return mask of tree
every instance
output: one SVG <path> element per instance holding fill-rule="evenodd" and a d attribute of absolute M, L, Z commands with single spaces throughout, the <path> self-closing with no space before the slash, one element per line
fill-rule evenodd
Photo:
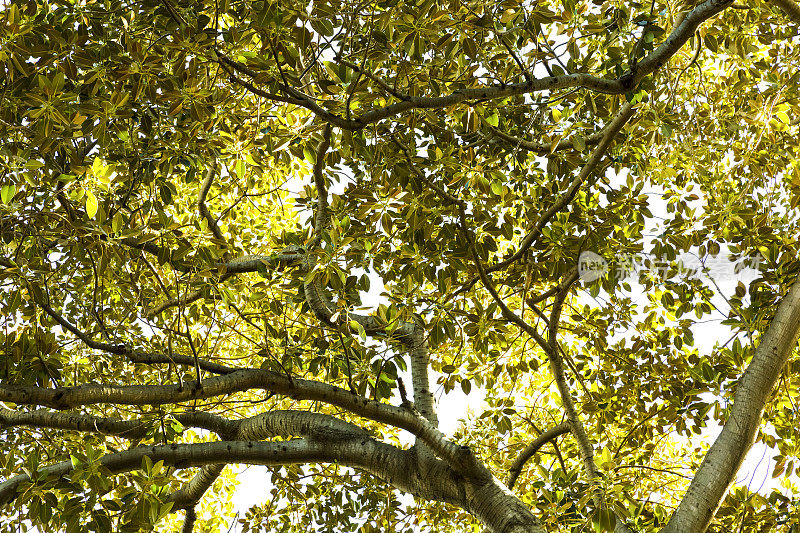
<path fill-rule="evenodd" d="M 85 1 L 4 3 L 0 44 L 3 74 L 0 116 L 3 345 L 0 390 L 2 532 L 36 525 L 40 531 L 222 530 L 230 523 L 231 464 L 269 465 L 268 500 L 241 519 L 243 530 L 632 531 L 788 531 L 800 516 L 790 481 L 800 454 L 797 415 L 800 294 L 798 253 L 800 57 L 796 32 L 800 10 L 792 0 L 684 3 L 466 1 L 279 2 Z M 786 477 L 784 490 L 763 495 L 732 483 L 746 454 L 756 439 L 776 450 L 774 477 Z M 674 261 L 692 252 L 707 266 L 729 255 L 759 262 L 758 280 L 726 289 L 713 274 L 684 275 Z M 434 390 L 485 394 L 486 409 L 450 437 L 439 432 Z M 583 276 L 579 258 L 618 260 L 624 256 L 667 262 L 629 275 Z M 722 321 L 732 336 L 701 352 L 693 341 L 708 320 Z M 724 427 L 709 450 L 693 440 L 711 420 Z M 374 284 L 380 300 L 361 302 Z"/>

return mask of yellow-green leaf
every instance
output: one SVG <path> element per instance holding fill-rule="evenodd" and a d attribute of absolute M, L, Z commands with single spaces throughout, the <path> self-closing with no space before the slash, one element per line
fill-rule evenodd
<path fill-rule="evenodd" d="M 8 204 L 14 196 L 16 189 L 14 184 L 10 184 L 3 186 L 0 196 L 4 204 Z"/>
<path fill-rule="evenodd" d="M 85 203 L 86 207 L 86 212 L 89 218 L 94 218 L 97 212 L 98 208 L 98 202 L 95 196 L 92 192 L 87 190 Z"/>

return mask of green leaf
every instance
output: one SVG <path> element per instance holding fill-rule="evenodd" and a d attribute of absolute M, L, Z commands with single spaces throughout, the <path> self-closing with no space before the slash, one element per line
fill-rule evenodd
<path fill-rule="evenodd" d="M 86 189 L 85 196 L 85 201 L 86 211 L 87 215 L 90 219 L 95 217 L 98 209 L 98 203 L 97 199 L 94 194 L 90 191 Z"/>
<path fill-rule="evenodd" d="M 9 184 L 2 187 L 2 191 L 0 193 L 0 198 L 4 204 L 9 204 L 16 192 L 16 188 L 14 184 Z"/>
<path fill-rule="evenodd" d="M 615 529 L 617 519 L 612 510 L 608 508 L 604 508 L 602 509 L 597 509 L 593 515 L 592 518 L 593 527 L 597 533 L 613 533 Z"/>

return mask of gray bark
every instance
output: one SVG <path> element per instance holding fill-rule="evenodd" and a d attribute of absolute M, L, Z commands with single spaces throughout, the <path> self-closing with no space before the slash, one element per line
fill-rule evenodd
<path fill-rule="evenodd" d="M 776 314 L 761 340 L 749 365 L 739 381 L 730 416 L 716 440 L 706 455 L 678 508 L 662 532 L 668 533 L 705 532 L 756 437 L 765 404 L 787 361 L 796 347 L 800 333 L 800 282 L 796 282 L 779 304 Z"/>

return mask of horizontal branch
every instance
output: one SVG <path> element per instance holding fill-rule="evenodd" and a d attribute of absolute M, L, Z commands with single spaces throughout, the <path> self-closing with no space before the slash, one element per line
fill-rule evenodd
<path fill-rule="evenodd" d="M 286 437 L 303 436 L 326 442 L 370 437 L 366 431 L 356 425 L 345 422 L 332 416 L 313 412 L 277 410 L 264 413 L 243 420 L 230 420 L 218 415 L 195 411 L 173 414 L 174 418 L 186 427 L 199 427 L 215 432 L 226 440 L 261 440 L 268 437 Z M 158 420 L 145 421 L 141 419 L 125 420 L 74 413 L 55 412 L 47 410 L 17 411 L 0 407 L 0 430 L 19 426 L 55 429 L 109 435 L 127 439 L 141 439 L 146 437 Z M 206 465 L 180 489 L 169 495 L 168 500 L 175 503 L 173 510 L 192 508 L 223 470 L 225 463 Z"/>
<path fill-rule="evenodd" d="M 189 261 L 179 261 L 173 259 L 173 251 L 169 249 L 159 246 L 152 242 L 156 237 L 147 237 L 151 240 L 142 241 L 133 237 L 123 237 L 117 241 L 130 248 L 133 248 L 150 254 L 159 258 L 166 258 L 167 262 L 176 270 L 180 272 L 188 272 L 194 269 L 192 265 Z"/>
<path fill-rule="evenodd" d="M 330 415 L 304 411 L 279 410 L 262 413 L 243 420 L 229 420 L 217 415 L 208 415 L 208 421 L 214 421 L 213 426 L 222 426 L 227 434 L 222 436 L 228 440 L 262 440 L 266 438 L 278 436 L 285 437 L 301 436 L 316 439 L 322 442 L 337 441 L 370 437 L 366 431 L 356 425 L 345 422 Z M 224 468 L 225 463 L 205 465 L 194 477 L 178 490 L 169 495 L 168 501 L 175 502 L 174 510 L 191 508 L 199 502 L 203 495 L 218 477 Z"/>
<path fill-rule="evenodd" d="M 106 418 L 74 413 L 57 412 L 41 409 L 33 411 L 17 411 L 0 407 L 0 431 L 13 427 L 25 427 L 48 428 L 116 436 L 128 439 L 141 439 L 146 435 L 148 426 L 140 420 L 126 420 L 110 418 Z"/>
<path fill-rule="evenodd" d="M 563 139 L 554 146 L 550 143 L 538 143 L 526 140 L 509 134 L 498 128 L 490 127 L 490 132 L 485 138 L 490 141 L 492 137 L 498 137 L 514 145 L 514 147 L 544 155 L 550 154 L 554 152 L 561 151 L 574 147 L 573 139 Z M 601 140 L 604 134 L 605 130 L 601 130 L 586 137 L 584 140 L 587 146 L 592 146 Z"/>
<path fill-rule="evenodd" d="M 498 128 L 491 127 L 489 136 L 496 136 L 512 144 L 517 148 L 541 154 L 549 154 L 553 152 L 565 150 L 574 146 L 572 139 L 564 139 L 558 142 L 555 146 L 551 143 L 539 143 L 530 141 L 513 136 Z M 616 118 L 628 112 L 630 106 L 623 106 L 615 115 L 607 125 L 600 130 L 585 137 L 584 141 L 587 146 L 594 146 L 604 138 L 609 128 L 613 127 Z"/>
<path fill-rule="evenodd" d="M 318 104 L 315 98 L 283 83 L 278 83 L 278 87 L 286 96 L 271 95 L 261 90 L 260 95 L 273 100 L 293 103 L 309 110 L 330 124 L 346 130 L 359 130 L 371 124 L 413 109 L 441 109 L 469 101 L 498 99 L 538 92 L 570 88 L 583 88 L 595 92 L 609 94 L 625 94 L 635 89 L 641 80 L 659 69 L 691 38 L 702 23 L 722 11 L 731 4 L 733 0 L 708 0 L 693 9 L 673 30 L 661 45 L 637 63 L 626 73 L 618 78 L 610 79 L 595 76 L 585 73 L 573 73 L 542 78 L 533 78 L 520 83 L 459 89 L 445 96 L 417 96 L 405 95 L 401 101 L 367 111 L 358 117 L 351 119 L 334 114 Z M 256 79 L 259 74 L 245 66 L 228 58 L 218 51 L 221 61 L 230 68 Z M 253 92 L 257 89 L 247 82 Z"/>
<path fill-rule="evenodd" d="M 133 420 L 103 417 L 80 413 L 53 411 L 42 409 L 31 411 L 20 411 L 0 407 L 0 430 L 15 427 L 47 428 L 107 435 L 128 439 L 143 439 L 147 434 L 152 422 L 140 418 Z M 239 435 L 240 429 L 252 419 L 232 420 L 213 414 L 200 411 L 188 411 L 183 413 L 175 413 L 171 415 L 184 426 L 202 428 L 215 433 L 226 439 L 232 439 Z M 303 435 L 299 432 L 286 435 Z M 264 415 L 257 415 L 254 419 Z"/>
<path fill-rule="evenodd" d="M 140 469 L 144 458 L 148 457 L 154 462 L 163 461 L 164 465 L 180 469 L 207 465 L 237 463 L 266 465 L 270 466 L 307 463 L 336 462 L 340 465 L 361 468 L 386 480 L 399 489 L 414 493 L 419 493 L 419 484 L 408 467 L 411 453 L 368 438 L 335 442 L 323 442 L 312 439 L 296 439 L 274 442 L 242 441 L 225 441 L 190 444 L 173 444 L 157 446 L 144 446 L 106 455 L 100 458 L 100 464 L 112 474 L 116 474 Z M 27 483 L 32 481 L 28 474 L 20 474 L 0 483 L 0 507 L 11 503 Z M 37 478 L 60 478 L 73 470 L 72 461 L 65 461 L 39 470 Z M 455 502 L 459 494 L 443 492 L 438 495 L 442 501 Z M 433 496 L 426 491 L 425 496 Z"/>
<path fill-rule="evenodd" d="M 324 383 L 307 380 L 289 378 L 285 375 L 262 369 L 243 369 L 221 376 L 214 376 L 204 380 L 199 388 L 190 384 L 158 385 L 128 385 L 92 384 L 51 389 L 26 385 L 0 384 L 0 401 L 23 405 L 39 405 L 61 410 L 96 404 L 141 405 L 161 405 L 181 403 L 251 390 L 266 390 L 300 400 L 318 401 L 339 407 L 365 418 L 404 429 L 418 437 L 433 449 L 435 453 L 465 475 L 479 477 L 487 475 L 486 469 L 479 465 L 469 448 L 460 446 L 450 441 L 430 423 L 411 409 L 393 406 L 359 396 L 348 390 Z"/>
<path fill-rule="evenodd" d="M 166 310 L 174 307 L 185 306 L 198 300 L 208 293 L 208 287 L 201 287 L 182 296 L 166 300 L 145 311 L 145 316 L 148 318 L 152 318 Z M 230 278 L 233 274 L 227 273 L 219 277 L 217 281 L 221 283 Z"/>

